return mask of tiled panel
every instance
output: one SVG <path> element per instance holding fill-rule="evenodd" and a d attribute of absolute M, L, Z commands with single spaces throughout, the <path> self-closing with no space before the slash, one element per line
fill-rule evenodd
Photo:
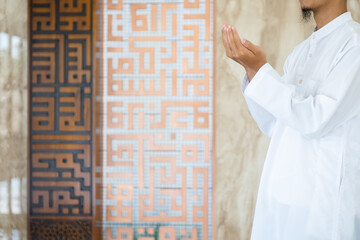
<path fill-rule="evenodd" d="M 214 239 L 213 218 L 213 174 L 214 170 L 213 143 L 213 102 L 214 98 L 213 85 L 213 2 L 209 0 L 175 1 L 104 0 L 98 3 L 97 12 L 99 21 L 97 41 L 97 56 L 100 84 L 97 100 L 101 119 L 97 132 L 101 146 L 98 152 L 100 159 L 97 169 L 98 209 L 103 214 L 98 219 L 97 225 L 102 227 L 103 239 Z"/>
<path fill-rule="evenodd" d="M 93 6 L 92 1 L 82 0 L 30 0 L 30 7 L 31 16 L 30 21 L 30 145 L 30 170 L 29 174 L 30 182 L 29 210 L 30 218 L 30 231 L 32 239 L 44 239 L 43 233 L 35 232 L 44 228 L 43 224 L 53 229 L 67 225 L 69 229 L 75 229 L 78 225 L 85 226 L 86 231 L 78 231 L 72 236 L 78 239 L 90 239 L 92 219 L 94 214 L 92 206 L 95 202 L 93 198 L 93 138 L 92 134 L 93 118 L 93 39 Z M 65 220 L 66 222 L 51 220 L 50 216 Z M 58 237 L 66 237 L 61 230 Z M 39 228 L 39 220 L 44 222 Z M 79 218 L 83 219 L 81 223 L 77 222 Z"/>

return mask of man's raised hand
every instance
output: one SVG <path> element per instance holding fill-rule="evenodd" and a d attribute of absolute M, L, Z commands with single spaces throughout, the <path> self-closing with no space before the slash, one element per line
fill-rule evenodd
<path fill-rule="evenodd" d="M 242 65 L 245 69 L 247 73 L 250 81 L 256 73 L 267 61 L 265 52 L 259 47 L 249 41 L 244 39 L 240 39 L 239 35 L 235 27 L 229 25 L 229 26 L 224 25 L 222 29 L 222 38 L 223 42 L 226 52 L 227 57 L 228 57 Z"/>

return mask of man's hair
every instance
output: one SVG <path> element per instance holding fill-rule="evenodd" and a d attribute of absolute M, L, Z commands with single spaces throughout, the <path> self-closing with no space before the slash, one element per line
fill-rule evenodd
<path fill-rule="evenodd" d="M 312 9 L 308 8 L 302 8 L 302 17 L 303 21 L 308 22 L 310 19 L 312 15 Z"/>

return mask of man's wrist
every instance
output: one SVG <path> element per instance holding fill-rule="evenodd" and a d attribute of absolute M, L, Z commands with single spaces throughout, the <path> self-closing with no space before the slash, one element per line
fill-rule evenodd
<path fill-rule="evenodd" d="M 254 71 L 250 69 L 246 69 L 247 77 L 248 75 L 249 82 L 251 82 L 252 78 L 255 76 L 256 72 L 254 72 Z"/>
<path fill-rule="evenodd" d="M 256 67 L 255 69 L 253 68 L 245 68 L 247 74 L 249 79 L 249 82 L 251 82 L 251 81 L 256 74 L 267 62 L 264 63 L 259 66 L 261 67 Z"/>

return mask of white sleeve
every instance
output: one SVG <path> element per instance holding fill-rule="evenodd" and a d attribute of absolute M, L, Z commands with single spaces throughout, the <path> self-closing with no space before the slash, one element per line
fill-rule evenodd
<path fill-rule="evenodd" d="M 248 107 L 251 114 L 253 118 L 257 124 L 259 128 L 264 134 L 270 138 L 271 138 L 274 126 L 276 122 L 276 120 L 273 115 L 268 112 L 250 98 L 245 95 L 244 92 L 247 87 L 249 84 L 249 80 L 247 75 L 246 73 L 242 83 L 242 87 L 241 89 Z"/>
<path fill-rule="evenodd" d="M 328 133 L 356 115 L 360 113 L 360 47 L 357 46 L 344 53 L 337 63 L 331 70 L 320 86 L 316 95 L 300 99 L 295 96 L 295 87 L 281 81 L 281 76 L 267 63 L 262 67 L 251 81 L 244 91 L 244 95 L 273 115 L 276 119 L 284 124 L 289 126 L 306 136 L 311 137 L 320 137 Z"/>

